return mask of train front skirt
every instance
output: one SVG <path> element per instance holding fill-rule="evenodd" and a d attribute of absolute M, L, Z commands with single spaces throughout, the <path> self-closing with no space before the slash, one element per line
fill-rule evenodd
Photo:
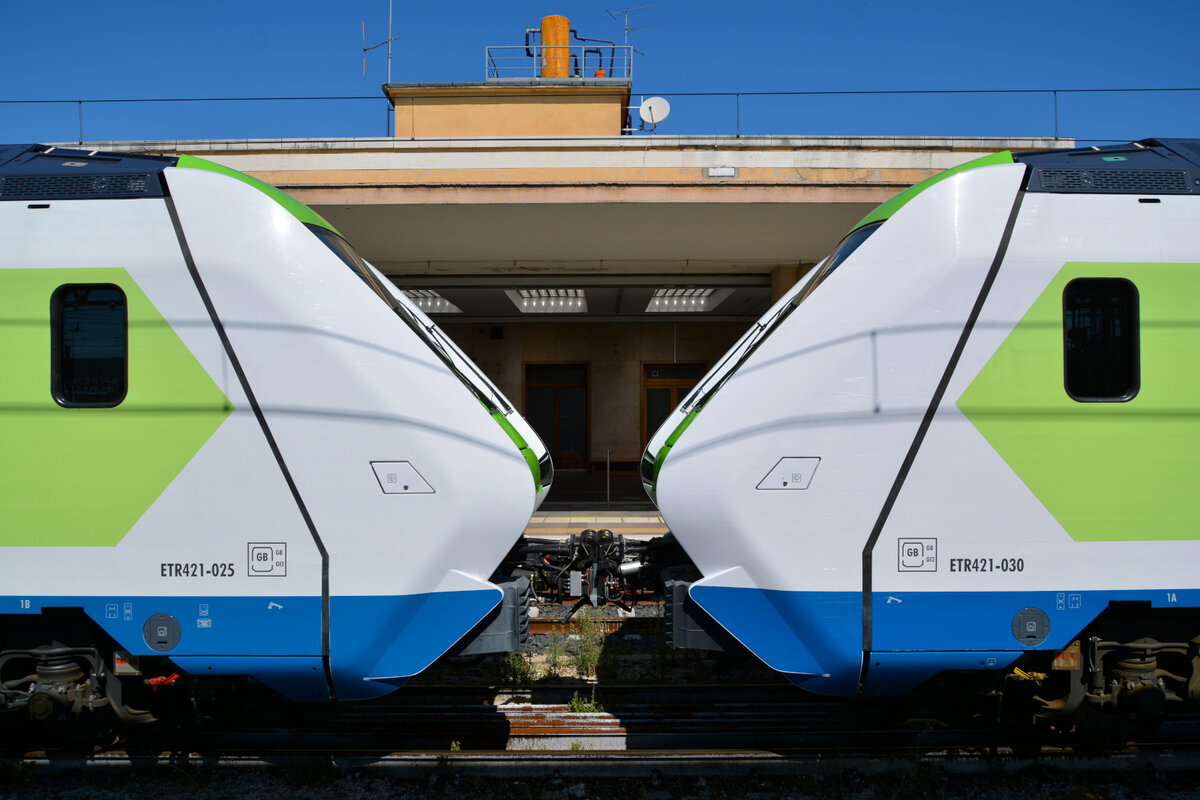
<path fill-rule="evenodd" d="M 330 693 L 322 656 L 322 599 L 318 596 L 173 596 L 19 598 L 11 603 L 24 613 L 39 614 L 44 609 L 78 607 L 133 656 L 167 656 L 181 669 L 192 675 L 250 675 L 292 700 L 329 700 Z M 434 662 L 490 612 L 504 597 L 500 587 L 452 571 L 433 592 L 390 596 L 334 596 L 330 603 L 330 670 L 338 700 L 364 699 L 388 694 Z"/>
<path fill-rule="evenodd" d="M 741 568 L 733 568 L 696 582 L 689 590 L 693 601 L 765 663 L 804 688 L 822 694 L 848 696 L 860 692 L 867 695 L 893 695 L 909 690 L 944 670 L 995 670 L 1008 667 L 1028 650 L 1057 651 L 1064 648 L 1113 602 L 1144 602 L 1157 607 L 1200 605 L 1200 591 L 1175 590 L 1028 592 L 879 592 L 872 594 L 869 623 L 873 639 L 863 671 L 864 609 L 860 592 L 767 590 L 753 586 Z"/>

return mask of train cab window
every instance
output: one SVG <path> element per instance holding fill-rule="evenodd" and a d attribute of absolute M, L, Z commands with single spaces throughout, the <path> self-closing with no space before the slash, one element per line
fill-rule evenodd
<path fill-rule="evenodd" d="M 884 221 L 883 220 L 863 226 L 853 231 L 845 237 L 835 250 L 817 269 L 817 274 L 795 301 L 793 305 L 799 305 L 851 255 L 873 234 L 877 231 Z"/>
<path fill-rule="evenodd" d="M 403 320 L 408 326 L 491 412 L 511 413 L 513 409 L 500 391 L 452 341 L 423 314 L 417 313 L 388 288 L 390 283 L 369 265 L 346 240 L 336 233 L 316 225 L 308 225 L 309 230 L 323 243 L 361 280 Z"/>
<path fill-rule="evenodd" d="M 1079 278 L 1068 283 L 1063 292 L 1064 380 L 1067 395 L 1080 402 L 1122 402 L 1130 400 L 1137 394 L 1140 386 L 1139 306 L 1137 289 L 1130 281 L 1119 278 Z"/>
<path fill-rule="evenodd" d="M 115 407 L 123 401 L 127 393 L 128 355 L 128 325 L 126 296 L 118 286 L 107 284 L 76 284 L 60 286 L 51 297 L 51 393 L 56 402 L 63 407 Z"/>
<path fill-rule="evenodd" d="M 346 240 L 332 231 L 315 225 L 308 225 L 309 230 L 332 251 L 335 255 L 388 305 L 392 308 L 396 308 L 396 302 L 378 282 L 362 258 Z"/>

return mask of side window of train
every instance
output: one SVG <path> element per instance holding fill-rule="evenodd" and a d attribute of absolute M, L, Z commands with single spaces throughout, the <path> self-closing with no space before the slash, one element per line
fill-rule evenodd
<path fill-rule="evenodd" d="M 118 406 L 126 397 L 128 380 L 128 325 L 126 296 L 119 287 L 111 284 L 71 284 L 58 287 L 51 297 L 51 390 L 53 398 L 61 406 L 91 408 Z"/>
<path fill-rule="evenodd" d="M 1135 284 L 1123 278 L 1079 278 L 1068 283 L 1063 292 L 1064 378 L 1066 392 L 1078 402 L 1122 402 L 1130 400 L 1137 395 L 1140 385 L 1139 300 Z"/>

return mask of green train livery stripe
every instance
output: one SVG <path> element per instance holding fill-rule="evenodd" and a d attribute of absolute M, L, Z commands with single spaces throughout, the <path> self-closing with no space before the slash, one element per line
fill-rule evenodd
<path fill-rule="evenodd" d="M 541 468 L 537 457 L 524 439 L 502 412 L 497 411 L 490 414 L 493 418 L 510 437 L 526 461 L 532 474 L 537 494 L 543 492 L 545 488 L 541 484 Z"/>
<path fill-rule="evenodd" d="M 891 218 L 898 210 L 918 195 L 935 184 L 955 174 L 979 167 L 992 165 L 1013 164 L 1014 160 L 1011 151 L 1002 151 L 969 161 L 932 176 L 906 189 L 874 209 L 850 230 L 856 230 L 866 225 Z"/>
<path fill-rule="evenodd" d="M 230 414 L 231 403 L 125 270 L 110 268 L 82 269 L 0 269 L 0 319 L 4 320 L 5 387 L 0 416 L 0 501 L 4 524 L 0 528 L 0 546 L 116 546 Z M 114 408 L 62 408 L 51 396 L 51 297 L 59 286 L 77 283 L 117 284 L 126 295 L 128 320 L 128 391 L 124 400 Z"/>
<path fill-rule="evenodd" d="M 1200 494 L 1193 485 L 1200 468 L 1200 417 L 1195 410 L 1200 391 L 1200 376 L 1193 366 L 1200 362 L 1200 328 L 1189 322 L 1200 304 L 1200 264 L 1170 263 L 1066 263 L 956 402 L 958 407 L 1075 541 L 1200 540 Z M 1067 395 L 1064 385 L 1063 289 L 1070 280 L 1081 278 L 1126 278 L 1137 287 L 1140 319 L 1140 390 L 1129 402 L 1077 402 Z"/>
<path fill-rule="evenodd" d="M 652 486 L 656 487 L 658 475 L 669 451 L 678 440 L 682 434 L 690 425 L 698 414 L 701 409 L 697 407 L 687 414 L 668 438 L 660 450 L 655 462 L 652 480 Z"/>
<path fill-rule="evenodd" d="M 341 235 L 329 222 L 310 208 L 281 190 L 265 182 L 234 169 L 210 161 L 186 154 L 179 156 L 177 167 L 199 169 L 220 173 L 237 179 L 252 186 L 270 197 L 282 206 L 301 222 L 324 228 Z"/>

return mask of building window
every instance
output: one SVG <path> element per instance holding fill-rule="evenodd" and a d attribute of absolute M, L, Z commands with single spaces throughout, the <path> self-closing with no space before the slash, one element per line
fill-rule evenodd
<path fill-rule="evenodd" d="M 1084 402 L 1129 401 L 1138 393 L 1140 382 L 1138 295 L 1136 287 L 1129 280 L 1118 278 L 1079 278 L 1068 283 L 1063 293 L 1064 375 L 1066 392 L 1077 401 Z"/>
<path fill-rule="evenodd" d="M 61 286 L 54 292 L 51 302 L 51 391 L 56 402 L 63 407 L 112 407 L 122 403 L 127 391 L 128 331 L 126 296 L 119 287 L 109 284 L 75 284 Z"/>

